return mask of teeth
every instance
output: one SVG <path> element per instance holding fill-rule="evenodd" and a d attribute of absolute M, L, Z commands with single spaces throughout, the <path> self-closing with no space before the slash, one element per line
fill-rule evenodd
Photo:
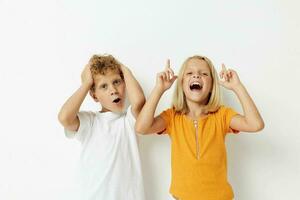
<path fill-rule="evenodd" d="M 196 85 L 200 86 L 202 85 L 198 82 L 192 82 L 190 86 L 192 86 Z"/>
<path fill-rule="evenodd" d="M 198 82 L 193 82 L 192 84 L 191 82 L 190 89 L 192 90 L 196 89 L 197 90 L 201 90 L 202 89 L 202 85 Z"/>

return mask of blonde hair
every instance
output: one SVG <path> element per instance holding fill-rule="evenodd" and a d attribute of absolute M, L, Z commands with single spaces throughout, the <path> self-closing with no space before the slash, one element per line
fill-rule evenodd
<path fill-rule="evenodd" d="M 111 55 L 107 54 L 103 54 L 105 55 L 94 55 L 89 59 L 90 68 L 93 78 L 94 76 L 99 74 L 104 75 L 109 71 L 114 71 L 120 74 L 121 78 L 124 79 L 123 73 L 122 72 L 120 63 Z M 91 88 L 92 91 L 94 91 L 95 87 L 94 83 L 93 86 Z"/>
<path fill-rule="evenodd" d="M 182 65 L 179 72 L 177 80 L 176 86 L 173 97 L 172 107 L 176 109 L 174 110 L 183 114 L 187 114 L 189 111 L 182 85 L 183 81 L 184 72 L 185 72 L 187 65 L 188 62 L 192 59 L 196 59 L 203 60 L 208 64 L 212 78 L 212 90 L 211 90 L 208 102 L 205 107 L 205 111 L 208 112 L 213 112 L 217 111 L 221 104 L 221 100 L 220 87 L 218 81 L 219 81 L 217 73 L 210 59 L 204 56 L 196 55 L 195 55 L 186 59 Z"/>

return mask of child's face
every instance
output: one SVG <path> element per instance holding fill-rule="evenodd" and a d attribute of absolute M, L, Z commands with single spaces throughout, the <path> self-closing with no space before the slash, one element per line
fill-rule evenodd
<path fill-rule="evenodd" d="M 116 71 L 108 70 L 105 75 L 98 74 L 94 76 L 94 81 L 95 87 L 94 92 L 91 92 L 92 96 L 96 102 L 100 102 L 102 106 L 102 112 L 110 111 L 115 112 L 122 112 L 124 107 L 126 94 L 125 93 L 125 84 L 119 73 Z"/>
<path fill-rule="evenodd" d="M 210 71 L 210 69 L 206 61 L 195 58 L 193 58 L 187 62 L 187 65 L 185 70 L 183 76 L 182 84 L 184 93 L 187 101 L 191 101 L 194 102 L 202 104 L 200 105 L 204 105 L 207 103 L 209 96 L 210 91 L 211 93 L 212 87 L 212 77 Z"/>

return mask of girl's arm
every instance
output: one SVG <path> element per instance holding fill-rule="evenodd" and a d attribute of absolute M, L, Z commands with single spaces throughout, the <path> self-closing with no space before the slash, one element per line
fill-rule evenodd
<path fill-rule="evenodd" d="M 58 118 L 61 124 L 68 130 L 73 131 L 77 131 L 79 127 L 80 123 L 77 114 L 79 111 L 80 107 L 91 87 L 93 83 L 93 79 L 90 70 L 90 65 L 86 65 L 81 75 L 82 83 L 80 87 L 64 104 L 60 110 L 59 115 L 58 113 Z"/>
<path fill-rule="evenodd" d="M 131 105 L 132 113 L 136 119 L 143 106 L 145 102 L 145 97 L 142 89 L 138 82 L 132 73 L 129 68 L 128 68 L 124 65 L 120 63 L 122 72 L 123 72 L 124 78 L 125 83 L 126 87 L 127 94 Z"/>
<path fill-rule="evenodd" d="M 248 93 L 246 89 L 242 83 L 241 83 L 237 74 L 234 70 L 229 69 L 228 71 L 223 64 L 222 68 L 223 68 L 220 74 L 220 77 L 225 79 L 224 81 L 220 81 L 220 84 L 226 88 L 232 90 L 237 96 L 241 104 L 243 109 L 244 115 L 237 115 L 232 118 L 230 125 L 231 128 L 235 130 L 246 132 L 256 132 L 262 130 L 264 127 L 264 122 L 254 102 Z"/>
<path fill-rule="evenodd" d="M 135 127 L 136 132 L 144 134 L 156 133 L 160 132 L 164 130 L 166 126 L 164 120 L 159 116 L 154 118 L 155 111 L 158 103 L 162 95 L 166 90 L 170 88 L 174 81 L 176 80 L 177 76 L 174 76 L 174 73 L 170 67 L 170 62 L 168 59 L 167 65 L 165 71 L 162 72 L 157 74 L 156 80 L 156 84 L 150 95 L 150 96 L 143 107 L 138 117 L 136 122 Z"/>

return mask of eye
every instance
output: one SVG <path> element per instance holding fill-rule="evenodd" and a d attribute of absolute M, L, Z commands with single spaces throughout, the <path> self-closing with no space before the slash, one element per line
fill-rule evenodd
<path fill-rule="evenodd" d="M 208 76 L 208 73 L 204 72 L 205 73 L 201 73 L 203 74 L 201 75 Z"/>
<path fill-rule="evenodd" d="M 100 84 L 100 89 L 107 89 L 108 85 L 106 84 L 102 84 L 101 86 Z"/>
<path fill-rule="evenodd" d="M 113 83 L 115 85 L 119 85 L 121 83 L 121 79 L 116 79 L 118 80 L 114 80 Z"/>
<path fill-rule="evenodd" d="M 188 72 L 185 74 L 189 75 L 192 75 L 192 72 Z"/>

